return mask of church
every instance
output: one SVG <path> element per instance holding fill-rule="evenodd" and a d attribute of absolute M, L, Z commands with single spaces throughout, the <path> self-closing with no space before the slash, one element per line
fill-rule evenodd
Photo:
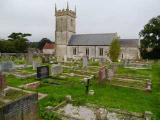
<path fill-rule="evenodd" d="M 118 35 L 115 31 L 115 33 L 110 33 L 90 34 L 76 34 L 76 9 L 75 7 L 75 11 L 69 9 L 69 5 L 67 3 L 67 8 L 62 10 L 57 10 L 57 7 L 55 6 L 56 27 L 55 34 L 56 54 L 57 57 L 66 58 L 71 58 L 75 59 L 76 58 L 80 58 L 83 56 L 88 56 L 88 58 L 95 58 L 97 59 L 102 58 L 106 58 L 108 54 L 110 46 L 111 43 L 114 38 L 118 37 Z M 119 58 L 120 59 L 138 59 L 140 58 L 139 49 L 139 40 L 137 39 L 120 39 L 121 51 Z"/>

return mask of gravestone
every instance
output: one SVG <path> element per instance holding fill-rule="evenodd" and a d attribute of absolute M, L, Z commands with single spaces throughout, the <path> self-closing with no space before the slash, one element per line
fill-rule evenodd
<path fill-rule="evenodd" d="M 90 81 L 92 79 L 88 78 L 84 78 L 85 88 L 86 88 L 85 91 L 86 95 L 90 94 L 89 93 L 89 87 L 91 86 Z"/>
<path fill-rule="evenodd" d="M 58 62 L 63 62 L 63 58 L 61 57 L 57 57 L 57 62 L 60 63 Z"/>
<path fill-rule="evenodd" d="M 106 70 L 105 66 L 104 66 L 100 68 L 99 73 L 99 82 L 104 82 L 106 78 Z"/>
<path fill-rule="evenodd" d="M 32 66 L 33 66 L 33 70 L 36 70 L 38 66 L 39 67 L 40 67 L 40 63 L 36 61 L 33 61 Z"/>
<path fill-rule="evenodd" d="M 8 61 L 0 63 L 0 71 L 3 72 L 8 72 L 14 69 L 14 63 L 11 61 Z"/>
<path fill-rule="evenodd" d="M 62 72 L 63 74 L 63 67 L 59 64 L 55 64 L 57 65 L 52 65 L 51 70 L 51 74 L 52 76 L 61 74 Z"/>
<path fill-rule="evenodd" d="M 114 76 L 114 72 L 115 73 L 113 69 L 107 69 L 107 78 L 108 80 L 112 80 Z"/>
<path fill-rule="evenodd" d="M 64 62 L 67 62 L 67 56 L 65 54 L 64 58 Z"/>
<path fill-rule="evenodd" d="M 151 91 L 152 89 L 152 84 L 151 80 L 147 80 L 146 85 L 146 91 Z"/>
<path fill-rule="evenodd" d="M 48 55 L 44 55 L 46 56 L 43 56 L 43 63 L 49 63 L 50 59 Z"/>
<path fill-rule="evenodd" d="M 102 65 L 105 63 L 105 58 L 101 57 L 103 58 L 99 58 L 99 64 Z"/>
<path fill-rule="evenodd" d="M 5 79 L 5 74 L 4 76 L 1 72 L 0 75 L 0 95 L 2 95 L 5 88 L 7 87 Z"/>
<path fill-rule="evenodd" d="M 88 65 L 88 60 L 87 56 L 83 56 L 83 67 L 87 67 Z"/>
<path fill-rule="evenodd" d="M 39 66 L 41 67 L 37 67 L 37 78 L 41 79 L 42 78 L 48 78 L 49 76 L 49 67 L 47 66 Z"/>
<path fill-rule="evenodd" d="M 32 64 L 33 58 L 33 51 L 30 47 L 30 49 L 28 49 L 27 59 L 27 63 L 30 64 Z"/>

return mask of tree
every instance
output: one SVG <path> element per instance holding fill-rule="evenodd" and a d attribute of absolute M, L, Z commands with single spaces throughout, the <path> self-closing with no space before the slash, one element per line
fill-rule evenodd
<path fill-rule="evenodd" d="M 12 33 L 12 34 L 8 36 L 10 42 L 14 42 L 15 46 L 15 52 L 26 52 L 28 48 L 29 44 L 29 42 L 27 38 L 25 37 L 31 36 L 31 34 L 25 33 Z"/>
<path fill-rule="evenodd" d="M 28 47 L 29 43 L 28 39 L 25 37 L 31 36 L 31 34 L 15 33 L 13 33 L 7 37 L 10 39 L 6 40 L 0 40 L 0 52 L 3 52 L 10 53 L 8 52 L 13 53 L 22 53 L 27 52 Z"/>
<path fill-rule="evenodd" d="M 41 51 L 42 50 L 45 44 L 48 43 L 52 43 L 51 40 L 48 39 L 48 38 L 44 38 L 39 42 L 38 47 Z"/>
<path fill-rule="evenodd" d="M 110 58 L 113 62 L 117 62 L 118 60 L 118 58 L 120 54 L 120 44 L 118 36 L 117 38 L 114 38 L 112 42 L 109 50 L 109 54 Z"/>
<path fill-rule="evenodd" d="M 148 58 L 153 59 L 160 58 L 160 16 L 156 16 L 158 17 L 153 18 L 145 25 L 143 30 L 141 30 L 139 34 L 140 36 L 140 44 L 141 42 L 140 46 L 141 56 L 144 58 Z"/>

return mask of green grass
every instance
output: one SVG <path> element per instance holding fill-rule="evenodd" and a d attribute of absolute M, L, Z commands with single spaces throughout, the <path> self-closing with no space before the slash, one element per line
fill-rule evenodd
<path fill-rule="evenodd" d="M 37 81 L 37 79 L 36 78 L 32 78 L 24 79 L 17 78 L 13 75 L 8 75 L 7 78 L 7 84 L 14 87 L 17 87 L 23 84 L 25 84 Z"/>
<path fill-rule="evenodd" d="M 64 79 L 53 79 L 55 83 L 56 82 L 60 83 L 60 85 L 57 85 L 43 84 L 36 90 L 39 92 L 45 93 L 49 96 L 39 102 L 40 108 L 42 109 L 48 105 L 55 106 L 62 101 L 63 101 L 65 96 L 69 94 L 72 96 L 73 100 L 75 100 L 75 104 L 81 105 L 85 105 L 87 103 L 96 104 L 94 105 L 108 107 L 112 108 L 116 108 L 128 111 L 135 112 L 140 112 L 144 113 L 146 111 L 151 111 L 155 120 L 159 120 L 160 118 L 160 109 L 159 111 L 160 105 L 160 64 L 154 64 L 152 68 L 152 70 L 135 70 L 122 68 L 122 67 L 118 68 L 118 74 L 126 75 L 139 76 L 147 76 L 152 78 L 153 88 L 152 92 L 146 92 L 139 90 L 129 88 L 117 87 L 109 85 L 101 85 L 97 84 L 97 80 L 93 81 L 90 89 L 96 90 L 95 91 L 95 95 L 93 96 L 89 96 L 85 95 L 85 85 L 80 82 L 80 78 L 76 77 L 71 77 Z M 30 81 L 35 81 L 35 79 L 21 80 L 16 78 L 8 77 L 8 84 L 14 86 L 20 85 Z"/>

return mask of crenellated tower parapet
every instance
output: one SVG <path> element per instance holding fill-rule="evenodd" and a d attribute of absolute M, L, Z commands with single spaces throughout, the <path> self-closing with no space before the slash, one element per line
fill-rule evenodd
<path fill-rule="evenodd" d="M 75 11 L 70 9 L 69 10 L 69 6 L 67 2 L 67 8 L 66 9 L 58 10 L 57 9 L 56 5 L 55 8 L 55 14 L 56 18 L 58 16 L 66 16 L 66 15 L 76 18 L 76 8 L 75 6 Z"/>

